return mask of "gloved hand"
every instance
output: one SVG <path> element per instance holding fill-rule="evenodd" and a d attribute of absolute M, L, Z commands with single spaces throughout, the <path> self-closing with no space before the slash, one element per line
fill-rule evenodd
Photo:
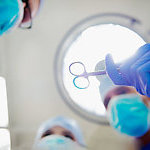
<path fill-rule="evenodd" d="M 0 0 L 0 36 L 2 35 L 9 30 L 16 26 L 17 22 L 19 25 L 19 21 L 23 15 L 23 5 L 21 1 L 19 0 Z"/>
<path fill-rule="evenodd" d="M 150 44 L 146 44 L 144 45 L 138 49 L 138 51 L 131 57 L 123 62 L 119 64 L 115 64 L 111 55 L 110 54 L 106 55 L 105 61 L 107 74 L 108 74 L 112 81 L 117 85 L 122 85 L 131 86 L 135 87 L 138 92 L 143 95 L 150 97 Z"/>

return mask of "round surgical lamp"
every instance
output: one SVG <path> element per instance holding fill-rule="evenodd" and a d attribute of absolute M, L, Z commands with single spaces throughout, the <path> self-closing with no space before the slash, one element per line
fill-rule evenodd
<path fill-rule="evenodd" d="M 146 39 L 143 39 L 144 37 L 141 32 L 140 27 L 140 21 L 127 15 L 114 13 L 109 13 L 107 14 L 101 14 L 93 16 L 83 20 L 76 25 L 71 29 L 68 32 L 63 39 L 58 48 L 55 59 L 55 63 L 54 69 L 55 73 L 55 77 L 58 89 L 63 99 L 69 106 L 73 110 L 81 116 L 93 122 L 106 125 L 108 123 L 106 118 L 105 109 L 99 92 L 99 88 L 100 82 L 94 77 L 89 78 L 90 82 L 90 86 L 86 89 L 79 89 L 74 86 L 73 81 L 74 76 L 69 72 L 69 66 L 71 63 L 81 61 L 85 66 L 87 71 L 91 72 L 95 71 L 95 68 L 98 62 L 105 59 L 105 55 L 108 53 L 111 53 L 115 61 L 116 62 L 120 62 L 125 59 L 132 55 L 138 48 L 144 44 Z"/>

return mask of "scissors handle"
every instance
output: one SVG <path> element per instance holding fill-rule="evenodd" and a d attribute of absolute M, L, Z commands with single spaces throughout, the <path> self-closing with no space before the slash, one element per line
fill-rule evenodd
<path fill-rule="evenodd" d="M 100 70 L 102 71 L 93 72 L 87 73 L 87 72 L 81 76 L 86 76 L 84 77 L 88 76 L 86 77 L 90 76 L 94 76 L 105 75 L 107 74 L 106 70 Z M 121 68 L 117 68 L 118 72 L 120 69 Z"/>
<path fill-rule="evenodd" d="M 69 67 L 69 71 L 72 75 L 76 76 L 80 76 L 84 75 L 85 71 L 86 73 L 85 65 L 81 62 L 75 62 L 71 63 Z M 78 69 L 79 65 L 81 69 L 82 67 L 82 71 L 78 74 L 79 73 L 74 73 L 74 71 L 72 69 L 73 66 L 76 67 L 77 71 Z"/>
<path fill-rule="evenodd" d="M 95 72 L 87 72 L 85 68 L 85 65 L 81 62 L 72 62 L 74 63 L 70 64 L 69 69 L 69 71 L 72 75 L 77 76 L 73 79 L 73 83 L 76 88 L 81 89 L 85 89 L 89 87 L 90 83 L 88 78 L 89 76 L 93 76 L 106 75 L 107 74 L 106 70 L 102 70 Z M 71 67 L 74 65 L 80 65 L 81 68 L 82 66 L 82 72 L 78 74 L 73 73 L 71 69 Z M 83 81 L 86 79 L 87 83 L 86 86 L 80 87 L 79 85 L 78 87 L 77 80 L 80 79 L 85 79 L 83 80 L 81 80 L 80 84 L 81 83 L 84 83 L 82 82 Z M 119 71 L 119 68 L 116 69 Z M 77 70 L 80 68 L 76 68 Z"/>
<path fill-rule="evenodd" d="M 77 76 L 73 79 L 73 83 L 76 88 L 81 89 L 85 89 L 89 87 L 90 83 L 88 78 L 84 77 L 81 77 Z M 86 79 L 87 83 L 85 86 L 77 86 L 79 85 L 75 82 L 79 79 L 81 78 Z"/>

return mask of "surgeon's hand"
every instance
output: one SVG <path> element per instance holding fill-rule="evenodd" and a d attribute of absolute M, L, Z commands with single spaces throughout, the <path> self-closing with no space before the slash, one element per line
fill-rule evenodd
<path fill-rule="evenodd" d="M 110 54 L 106 55 L 105 61 L 106 65 L 106 69 L 107 73 L 113 82 L 117 85 L 122 85 L 131 86 L 135 87 L 138 92 L 143 95 L 150 97 L 150 44 L 146 44 L 144 45 L 138 49 L 138 51 L 131 57 L 120 64 L 115 64 L 111 55 Z"/>

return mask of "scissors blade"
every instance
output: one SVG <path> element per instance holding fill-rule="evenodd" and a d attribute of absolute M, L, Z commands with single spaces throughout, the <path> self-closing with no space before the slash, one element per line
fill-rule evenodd
<path fill-rule="evenodd" d="M 93 72 L 91 72 L 86 74 L 87 78 L 89 76 L 96 76 L 103 75 L 107 74 L 105 70 L 101 70 L 103 71 Z"/>

